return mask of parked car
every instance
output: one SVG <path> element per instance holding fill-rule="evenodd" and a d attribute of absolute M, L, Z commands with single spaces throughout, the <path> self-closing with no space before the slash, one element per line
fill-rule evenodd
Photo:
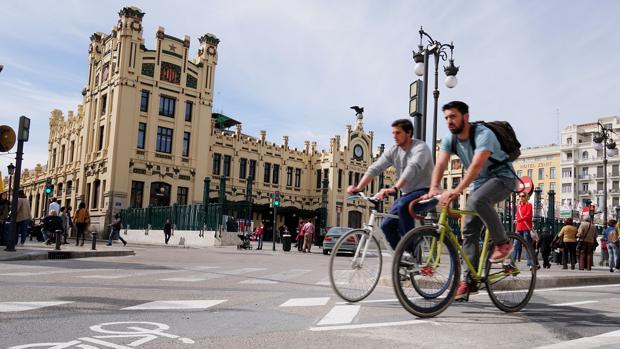
<path fill-rule="evenodd" d="M 346 227 L 332 227 L 328 229 L 328 230 L 324 238 L 323 243 L 323 254 L 329 254 L 340 237 L 344 234 L 353 229 Z M 356 241 L 354 240 L 349 242 L 344 243 L 341 250 L 344 250 L 354 252 L 356 248 Z"/>

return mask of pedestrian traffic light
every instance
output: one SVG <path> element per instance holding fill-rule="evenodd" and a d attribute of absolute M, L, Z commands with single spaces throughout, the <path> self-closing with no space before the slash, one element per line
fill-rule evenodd
<path fill-rule="evenodd" d="M 274 193 L 273 206 L 275 207 L 279 207 L 280 205 L 280 200 L 281 200 L 279 191 L 277 191 Z"/>
<path fill-rule="evenodd" d="M 48 195 L 52 193 L 53 192 L 53 188 L 52 179 L 51 177 L 47 177 L 46 180 L 45 190 L 45 194 Z"/>

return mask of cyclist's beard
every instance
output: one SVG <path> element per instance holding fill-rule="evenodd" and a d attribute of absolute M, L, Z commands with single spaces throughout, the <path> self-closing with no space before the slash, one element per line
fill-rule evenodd
<path fill-rule="evenodd" d="M 457 135 L 461 133 L 463 131 L 465 122 L 462 120 L 460 125 L 452 124 L 454 125 L 448 125 L 448 127 L 451 133 L 455 135 Z"/>

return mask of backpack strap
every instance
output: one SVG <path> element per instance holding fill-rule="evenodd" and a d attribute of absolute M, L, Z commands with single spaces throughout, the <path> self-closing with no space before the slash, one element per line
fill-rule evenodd
<path fill-rule="evenodd" d="M 469 137 L 468 137 L 470 144 L 472 148 L 472 152 L 474 152 L 476 147 L 475 138 L 475 130 L 477 123 L 477 122 L 470 124 Z M 458 155 L 457 152 L 457 137 L 453 133 L 452 137 L 451 148 L 451 152 Z"/>

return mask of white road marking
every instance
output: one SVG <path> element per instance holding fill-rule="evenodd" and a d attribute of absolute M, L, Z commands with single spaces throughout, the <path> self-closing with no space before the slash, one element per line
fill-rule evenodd
<path fill-rule="evenodd" d="M 167 301 L 155 301 L 121 309 L 122 310 L 159 310 L 182 309 L 206 309 L 219 304 L 226 302 L 228 300 L 171 300 Z"/>
<path fill-rule="evenodd" d="M 162 281 L 181 282 L 195 282 L 207 280 L 203 277 L 177 277 L 179 278 L 175 278 L 159 279 Z"/>
<path fill-rule="evenodd" d="M 615 287 L 619 287 L 620 285 L 620 284 L 606 284 L 604 285 L 598 285 L 580 286 L 576 286 L 560 287 L 554 288 L 536 289 L 535 292 L 540 292 L 559 291 L 568 290 L 583 289 L 596 288 Z"/>
<path fill-rule="evenodd" d="M 595 348 L 610 347 L 608 348 L 616 347 L 620 339 L 620 330 L 610 332 L 601 334 L 596 336 L 590 337 L 585 337 L 577 339 L 544 346 L 539 347 L 535 349 L 584 349 Z"/>
<path fill-rule="evenodd" d="M 317 297 L 315 298 L 293 298 L 280 305 L 280 307 L 294 307 L 315 306 L 322 306 L 328 303 L 330 297 Z"/>
<path fill-rule="evenodd" d="M 379 303 L 398 302 L 398 299 L 377 299 L 375 300 L 364 300 L 356 303 Z M 337 302 L 336 304 L 339 305 L 350 304 L 352 303 L 346 302 Z"/>
<path fill-rule="evenodd" d="M 74 303 L 70 301 L 51 301 L 49 302 L 0 302 L 0 313 L 5 312 L 16 312 L 32 310 L 41 308 L 66 304 Z"/>
<path fill-rule="evenodd" d="M 358 314 L 360 309 L 360 305 L 337 305 L 331 309 L 329 313 L 324 316 L 317 324 L 318 326 L 327 325 L 332 325 L 347 324 L 351 323 Z"/>
<path fill-rule="evenodd" d="M 398 326 L 413 325 L 422 324 L 426 324 L 441 325 L 438 323 L 433 321 L 423 320 L 410 320 L 406 321 L 393 322 L 375 323 L 359 324 L 349 325 L 343 325 L 320 327 L 312 327 L 308 330 L 313 331 L 324 331 L 345 330 L 365 328 L 381 327 Z"/>
<path fill-rule="evenodd" d="M 598 303 L 598 301 L 589 300 L 587 301 L 582 301 L 566 303 L 552 304 L 550 306 L 560 307 L 565 306 L 571 306 L 582 305 L 587 304 Z"/>
<path fill-rule="evenodd" d="M 52 274 L 71 273 L 75 273 L 88 271 L 90 270 L 82 269 L 61 269 L 59 270 L 52 270 L 33 272 L 18 272 L 4 273 L 0 274 L 0 276 L 30 276 L 47 275 Z"/>
<path fill-rule="evenodd" d="M 331 285 L 330 279 L 329 276 L 328 276 L 315 283 L 315 285 L 327 286 Z"/>
<path fill-rule="evenodd" d="M 257 279 L 245 280 L 238 282 L 244 284 L 273 284 L 277 283 L 281 281 L 289 280 L 300 276 L 306 273 L 311 272 L 311 270 L 303 269 L 291 269 L 286 271 L 274 274 L 263 276 Z"/>

